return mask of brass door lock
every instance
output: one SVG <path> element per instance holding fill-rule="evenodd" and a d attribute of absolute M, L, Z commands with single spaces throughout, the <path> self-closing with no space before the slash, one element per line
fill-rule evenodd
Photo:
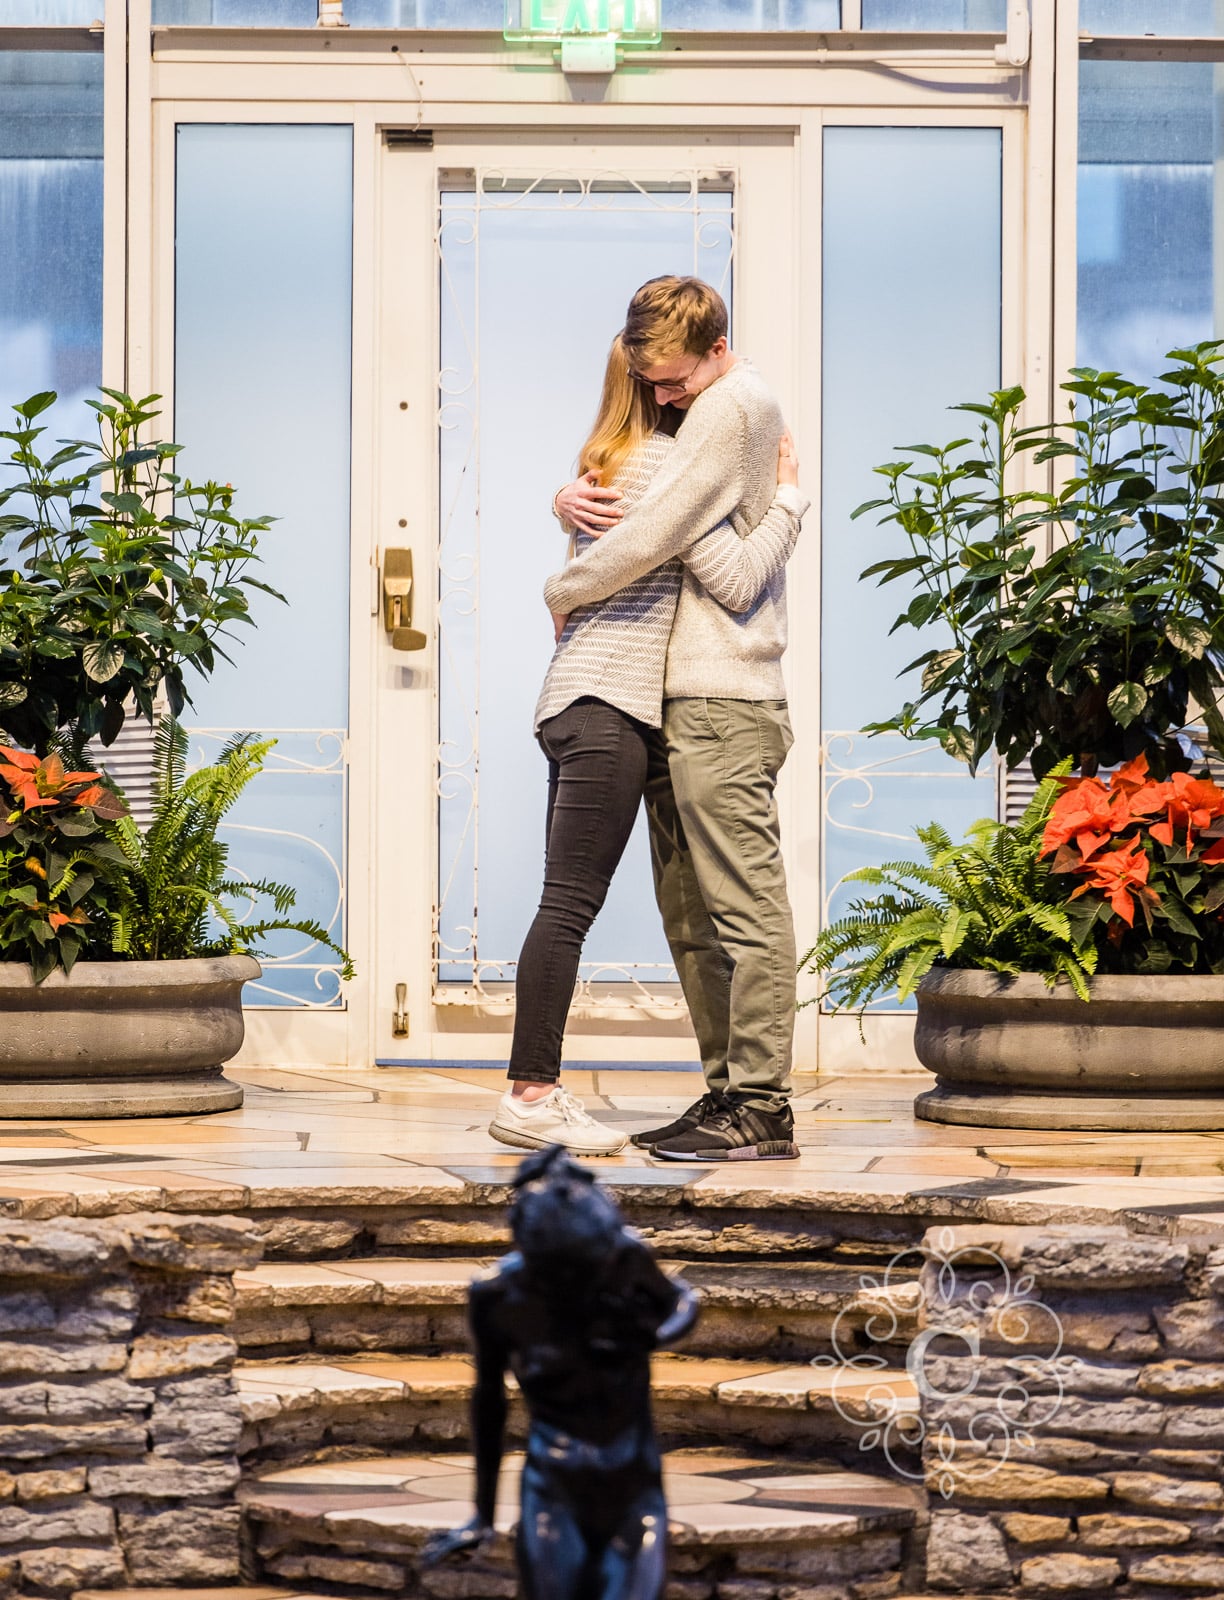
<path fill-rule="evenodd" d="M 383 619 L 393 649 L 407 651 L 421 650 L 427 647 L 428 641 L 425 633 L 412 627 L 413 575 L 412 551 L 405 548 L 390 548 L 383 551 L 382 574 Z"/>

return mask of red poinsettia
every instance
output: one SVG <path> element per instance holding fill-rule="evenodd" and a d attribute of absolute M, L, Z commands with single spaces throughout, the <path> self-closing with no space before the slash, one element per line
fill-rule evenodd
<path fill-rule="evenodd" d="M 1111 774 L 1107 784 L 1096 778 L 1064 779 L 1043 834 L 1041 856 L 1053 855 L 1052 873 L 1079 880 L 1066 899 L 1083 902 L 1076 919 L 1105 920 L 1111 942 L 1116 945 L 1135 924 L 1135 909 L 1143 910 L 1147 939 L 1158 933 L 1189 939 L 1224 916 L 1224 873 L 1206 875 L 1202 869 L 1224 866 L 1224 789 L 1209 778 L 1180 773 L 1161 783 L 1152 779 L 1142 754 Z"/>
<path fill-rule="evenodd" d="M 25 814 L 36 808 L 67 805 L 92 808 L 100 815 L 111 818 L 124 814 L 125 809 L 115 796 L 100 783 L 101 774 L 95 771 L 66 771 L 60 757 L 54 753 L 41 757 L 31 753 L 0 745 L 0 777 L 7 782 L 15 802 L 19 802 Z"/>

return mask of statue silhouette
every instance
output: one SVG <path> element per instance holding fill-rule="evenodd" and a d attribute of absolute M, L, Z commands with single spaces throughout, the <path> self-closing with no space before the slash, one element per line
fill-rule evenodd
<path fill-rule="evenodd" d="M 612 1197 L 559 1145 L 524 1159 L 516 1178 L 510 1222 L 515 1249 L 471 1285 L 469 1304 L 476 1363 L 472 1416 L 476 1472 L 476 1513 L 467 1525 L 432 1539 L 422 1553 L 422 1567 L 480 1547 L 492 1531 L 506 1415 L 505 1372 L 514 1372 L 530 1416 L 516 1549 L 524 1600 L 658 1600 L 665 1583 L 666 1508 L 650 1402 L 650 1353 L 682 1337 L 697 1319 L 697 1300 L 687 1285 L 662 1273 L 646 1243 L 626 1225 Z"/>

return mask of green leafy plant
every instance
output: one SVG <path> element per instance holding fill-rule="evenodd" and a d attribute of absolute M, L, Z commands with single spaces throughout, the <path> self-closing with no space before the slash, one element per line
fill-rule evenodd
<path fill-rule="evenodd" d="M 249 591 L 255 589 L 283 598 L 249 572 L 271 518 L 240 519 L 234 512 L 231 486 L 185 480 L 173 470 L 180 446 L 146 437 L 158 395 L 139 399 L 105 388 L 106 402 L 89 401 L 99 417 L 99 442 L 67 441 L 49 455 L 41 455 L 39 418 L 57 397 L 43 392 L 15 407 L 15 427 L 0 434 L 11 446 L 12 470 L 0 488 L 0 539 L 20 557 L 0 574 L 0 723 L 13 743 L 45 755 L 65 729 L 78 758 L 90 737 L 111 744 L 125 720 L 125 703 L 132 702 L 151 721 L 159 689 L 176 716 L 189 701 L 184 664 L 205 676 L 212 672 L 237 624 L 250 624 Z"/>
<path fill-rule="evenodd" d="M 1191 767 L 1191 757 L 1177 737 L 1196 705 L 1216 748 L 1224 750 L 1224 721 L 1216 704 L 1224 683 L 1224 610 L 1220 551 L 1224 533 L 1224 340 L 1172 351 L 1159 390 L 1129 381 L 1117 373 L 1077 368 L 1063 388 L 1071 395 L 1070 421 L 1058 426 L 1020 427 L 1024 390 L 1013 387 L 955 408 L 981 418 L 979 438 L 904 447 L 907 458 L 875 468 L 888 481 L 888 496 L 859 506 L 856 517 L 883 510 L 905 536 L 906 551 L 869 566 L 862 577 L 911 584 L 918 590 L 893 628 L 942 626 L 946 638 L 909 664 L 921 673 L 920 693 L 896 714 L 870 728 L 939 742 L 973 769 L 993 747 L 1011 768 L 1028 757 L 1039 779 L 1068 756 L 1086 775 L 1144 753 L 1156 777 Z M 1022 484 L 1024 456 L 1037 465 L 1064 460 L 1071 474 L 1056 492 Z"/>
<path fill-rule="evenodd" d="M 814 1000 L 829 1000 L 832 1010 L 859 1009 L 895 991 L 901 1000 L 908 998 L 935 964 L 957 968 L 983 968 L 1005 973 L 1037 972 L 1051 985 L 1065 977 L 1081 998 L 1088 999 L 1087 980 L 1097 968 L 1097 950 L 1091 941 L 1082 944 L 1066 908 L 1068 888 L 1041 858 L 1046 827 L 1060 784 L 1053 776 L 1042 783 L 1017 824 L 1009 825 L 985 818 L 973 825 L 964 841 L 956 844 L 937 823 L 917 830 L 927 861 L 897 861 L 852 872 L 845 881 L 873 885 L 880 892 L 852 901 L 845 916 L 827 928 L 803 958 L 799 970 L 819 977 L 823 986 Z"/>
<path fill-rule="evenodd" d="M 277 931 L 298 931 L 340 956 L 342 977 L 349 979 L 354 971 L 350 957 L 316 921 L 289 917 L 296 895 L 290 886 L 268 880 L 248 880 L 230 875 L 227 846 L 217 835 L 225 817 L 260 770 L 275 741 L 240 735 L 228 741 L 213 764 L 187 772 L 187 733 L 174 719 L 165 719 L 156 736 L 153 821 L 143 831 L 129 815 L 114 822 L 112 832 L 126 867 L 122 880 L 124 899 L 113 943 L 115 953 L 138 959 L 175 959 L 257 952 L 260 938 Z M 258 898 L 271 899 L 273 915 L 248 922 L 241 919 L 243 901 L 249 912 Z"/>
<path fill-rule="evenodd" d="M 93 771 L 67 771 L 58 752 L 44 758 L 0 745 L 0 959 L 28 962 L 38 983 L 59 965 L 68 972 L 91 941 L 106 939 L 121 922 L 123 856 L 108 835 L 108 825 L 125 815 L 126 807 Z"/>

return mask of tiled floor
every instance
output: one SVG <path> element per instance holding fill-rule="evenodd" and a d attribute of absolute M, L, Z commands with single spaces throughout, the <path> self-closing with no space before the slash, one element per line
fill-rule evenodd
<path fill-rule="evenodd" d="M 293 1204 L 305 1189 L 354 1204 L 374 1191 L 409 1203 L 456 1197 L 470 1184 L 501 1184 L 520 1157 L 488 1137 L 487 1122 L 505 1079 L 497 1069 L 232 1070 L 247 1092 L 243 1108 L 211 1116 L 40 1124 L 0 1120 L 0 1212 L 9 1214 L 100 1213 L 170 1205 L 177 1209 Z M 945 1127 L 913 1120 L 911 1102 L 928 1078 L 875 1076 L 797 1079 L 798 1161 L 706 1166 L 653 1163 L 638 1150 L 596 1164 L 612 1183 L 681 1191 L 698 1203 L 801 1204 L 831 1194 L 884 1206 L 925 1194 L 1014 1197 L 1082 1214 L 1139 1208 L 1224 1222 L 1224 1133 L 1128 1135 Z M 702 1080 L 694 1073 L 613 1069 L 573 1071 L 566 1080 L 598 1119 L 632 1130 L 656 1124 L 695 1098 Z"/>
<path fill-rule="evenodd" d="M 728 1451 L 672 1451 L 665 1462 L 665 1486 L 673 1539 L 683 1545 L 686 1533 L 700 1539 L 705 1531 L 746 1544 L 792 1530 L 809 1538 L 895 1525 L 914 1515 L 922 1501 L 915 1487 L 890 1483 L 867 1474 L 839 1471 L 796 1471 L 794 1466 Z M 460 1524 L 472 1514 L 473 1478 L 469 1457 L 407 1455 L 321 1463 L 265 1472 L 246 1487 L 246 1497 L 283 1513 L 322 1517 L 332 1526 L 359 1518 L 415 1535 Z M 516 1519 L 522 1455 L 509 1453 L 503 1460 L 497 1512 L 498 1525 L 507 1532 Z"/>

